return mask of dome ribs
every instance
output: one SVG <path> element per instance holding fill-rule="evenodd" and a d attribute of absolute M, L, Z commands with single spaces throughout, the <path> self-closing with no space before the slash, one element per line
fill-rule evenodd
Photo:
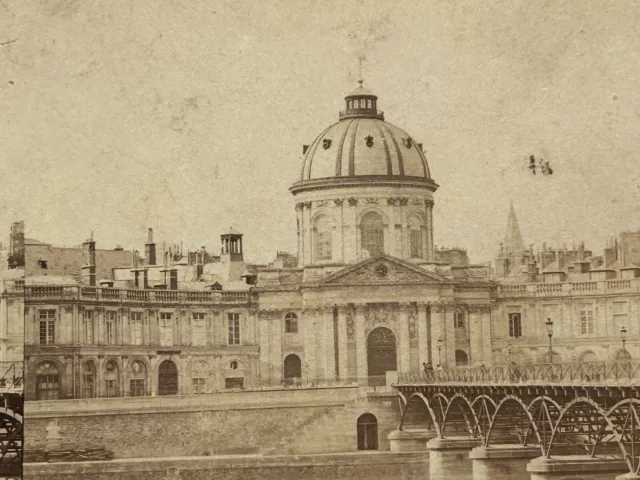
<path fill-rule="evenodd" d="M 382 139 L 386 155 L 387 171 L 387 175 L 393 175 L 393 172 L 390 152 L 387 140 L 382 129 L 376 121 L 374 124 L 380 135 Z"/>
<path fill-rule="evenodd" d="M 307 155 L 304 162 L 303 167 L 308 167 L 306 174 L 306 176 L 303 170 L 302 180 L 311 179 L 312 165 L 315 153 L 322 139 L 327 132 L 333 128 L 337 124 L 332 124 L 323 131 L 316 139 L 308 150 Z"/>
<path fill-rule="evenodd" d="M 351 141 L 349 153 L 348 176 L 355 176 L 355 148 L 356 136 L 359 123 L 359 119 L 355 119 L 355 126 L 351 135 Z M 348 127 L 351 128 L 351 125 Z"/>
<path fill-rule="evenodd" d="M 350 120 L 342 135 L 338 144 L 336 162 L 336 177 L 342 176 L 342 159 L 345 140 L 349 129 L 354 120 Z"/>
<path fill-rule="evenodd" d="M 398 174 L 401 176 L 405 176 L 404 169 L 404 163 L 402 154 L 398 144 L 393 134 L 389 128 L 386 123 L 382 123 L 382 128 L 386 131 L 388 135 L 391 139 L 395 148 L 398 160 L 398 166 L 399 170 Z"/>

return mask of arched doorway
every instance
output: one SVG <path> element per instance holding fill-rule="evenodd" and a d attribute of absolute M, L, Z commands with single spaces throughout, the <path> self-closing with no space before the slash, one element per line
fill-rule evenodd
<path fill-rule="evenodd" d="M 397 363 L 396 340 L 394 333 L 387 328 L 379 327 L 371 331 L 367 340 L 367 354 L 369 385 L 386 385 L 386 371 L 397 371 Z"/>
<path fill-rule="evenodd" d="M 358 450 L 378 450 L 378 423 L 376 417 L 370 413 L 366 413 L 357 418 L 357 436 Z"/>
<path fill-rule="evenodd" d="M 456 350 L 455 353 L 456 366 L 463 366 L 468 364 L 468 357 L 465 351 L 461 350 Z"/>
<path fill-rule="evenodd" d="M 290 354 L 285 358 L 284 363 L 284 375 L 285 383 L 290 385 L 298 383 L 301 378 L 301 360 L 298 356 L 294 354 Z"/>
<path fill-rule="evenodd" d="M 176 395 L 178 392 L 178 372 L 175 363 L 169 360 L 165 360 L 159 365 L 158 382 L 158 395 Z"/>
<path fill-rule="evenodd" d="M 83 364 L 83 381 L 82 385 L 83 391 L 83 398 L 93 398 L 96 396 L 95 385 L 95 370 L 94 366 L 92 362 L 88 361 Z"/>

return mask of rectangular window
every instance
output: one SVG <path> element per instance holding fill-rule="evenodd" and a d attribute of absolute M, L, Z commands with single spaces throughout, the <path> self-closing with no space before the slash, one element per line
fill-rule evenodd
<path fill-rule="evenodd" d="M 316 247 L 317 249 L 317 259 L 321 261 L 324 260 L 331 260 L 332 256 L 331 246 L 332 248 L 331 231 L 319 231 L 316 233 L 317 243 Z"/>
<path fill-rule="evenodd" d="M 464 328 L 464 314 L 461 312 L 457 311 L 454 315 L 454 328 Z"/>
<path fill-rule="evenodd" d="M 583 309 L 580 316 L 581 320 L 581 334 L 583 335 L 594 334 L 594 325 L 593 310 L 589 309 Z"/>
<path fill-rule="evenodd" d="M 107 345 L 114 345 L 116 337 L 115 331 L 116 325 L 116 311 L 106 311 L 105 330 L 105 339 Z"/>
<path fill-rule="evenodd" d="M 173 330 L 172 313 L 164 312 L 160 312 L 160 342 L 161 346 L 171 346 L 174 344 L 173 335 Z"/>
<path fill-rule="evenodd" d="M 138 397 L 145 396 L 145 379 L 130 379 L 130 396 L 134 397 Z"/>
<path fill-rule="evenodd" d="M 55 344 L 55 324 L 56 310 L 53 309 L 49 310 L 39 310 L 39 339 L 41 345 L 46 345 Z"/>
<path fill-rule="evenodd" d="M 91 309 L 84 312 L 84 332 L 85 336 L 84 340 L 86 345 L 94 345 L 94 313 Z"/>
<path fill-rule="evenodd" d="M 197 346 L 206 346 L 206 324 L 205 313 L 193 313 L 192 324 L 192 345 Z"/>
<path fill-rule="evenodd" d="M 521 313 L 511 313 L 508 315 L 509 323 L 509 337 L 518 338 L 522 336 L 521 323 Z"/>
<path fill-rule="evenodd" d="M 36 396 L 37 400 L 59 400 L 59 375 L 50 375 L 46 374 L 44 375 L 36 375 Z"/>
<path fill-rule="evenodd" d="M 205 393 L 206 391 L 205 387 L 206 383 L 205 378 L 192 378 L 192 390 L 194 394 L 198 394 Z"/>
<path fill-rule="evenodd" d="M 420 230 L 415 229 L 411 231 L 410 245 L 411 247 L 411 258 L 422 258 L 422 236 Z"/>
<path fill-rule="evenodd" d="M 117 395 L 117 387 L 116 380 L 110 379 L 112 380 L 105 380 L 105 384 L 106 390 L 105 395 L 110 398 L 112 397 L 116 397 Z"/>
<path fill-rule="evenodd" d="M 292 314 L 289 314 L 285 319 L 285 333 L 298 333 L 298 321 L 296 316 Z"/>
<path fill-rule="evenodd" d="M 228 345 L 240 345 L 240 313 L 228 313 Z"/>
<path fill-rule="evenodd" d="M 243 389 L 244 387 L 244 378 L 225 378 L 225 388 L 228 389 Z"/>
<path fill-rule="evenodd" d="M 143 335 L 143 325 L 142 312 L 131 312 L 130 317 L 131 345 L 142 345 Z"/>

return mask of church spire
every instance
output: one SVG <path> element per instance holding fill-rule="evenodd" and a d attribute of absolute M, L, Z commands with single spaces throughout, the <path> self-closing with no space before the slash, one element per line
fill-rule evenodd
<path fill-rule="evenodd" d="M 505 256 L 513 255 L 515 256 L 519 256 L 523 254 L 525 250 L 524 242 L 523 242 L 518 223 L 513 203 L 511 202 L 504 242 L 504 248 Z"/>

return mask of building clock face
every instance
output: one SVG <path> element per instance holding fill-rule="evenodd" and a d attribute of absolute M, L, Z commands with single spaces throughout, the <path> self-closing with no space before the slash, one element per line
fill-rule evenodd
<path fill-rule="evenodd" d="M 387 266 L 383 264 L 381 264 L 375 267 L 375 272 L 378 277 L 382 278 L 386 277 L 386 276 L 388 272 Z"/>

